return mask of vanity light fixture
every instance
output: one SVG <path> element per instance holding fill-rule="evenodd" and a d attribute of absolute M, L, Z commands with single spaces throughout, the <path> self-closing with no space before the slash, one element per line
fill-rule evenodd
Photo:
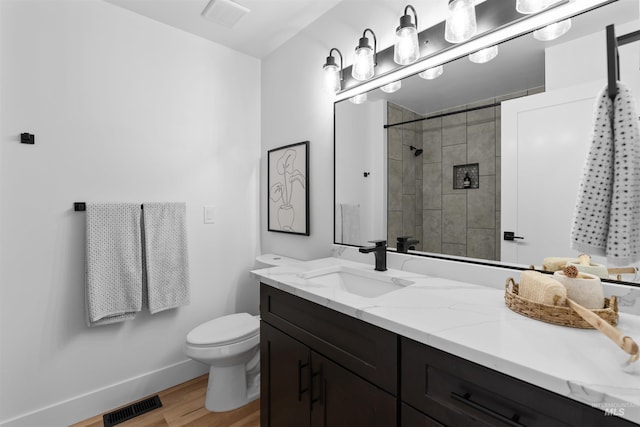
<path fill-rule="evenodd" d="M 361 104 L 367 101 L 367 96 L 366 92 L 354 96 L 350 98 L 349 97 L 349 101 L 356 105 Z"/>
<path fill-rule="evenodd" d="M 359 43 L 355 50 L 354 59 L 352 69 L 352 74 L 353 78 L 360 81 L 364 81 L 374 76 L 374 69 L 377 64 L 376 56 L 377 54 L 377 42 L 375 34 L 371 29 L 368 28 L 364 30 L 362 37 L 359 39 Z M 372 48 L 366 35 L 367 31 L 369 31 L 373 37 L 374 44 Z"/>
<path fill-rule="evenodd" d="M 471 62 L 480 64 L 488 62 L 495 58 L 498 54 L 499 49 L 497 44 L 492 46 L 488 47 L 472 53 L 468 57 Z"/>
<path fill-rule="evenodd" d="M 449 0 L 448 9 L 445 25 L 445 40 L 451 43 L 459 43 L 467 41 L 475 35 L 477 31 L 477 25 L 474 0 Z"/>
<path fill-rule="evenodd" d="M 564 20 L 550 24 L 533 32 L 534 38 L 540 41 L 548 41 L 556 39 L 568 32 L 571 27 L 571 18 L 569 18 Z"/>
<path fill-rule="evenodd" d="M 323 67 L 323 88 L 329 95 L 334 95 L 341 90 L 341 83 L 343 79 L 343 58 L 341 52 L 336 48 L 332 48 L 329 55 L 326 59 L 326 62 Z M 331 55 L 335 50 L 340 58 L 340 68 L 336 63 L 335 58 Z"/>
<path fill-rule="evenodd" d="M 549 0 L 516 0 L 516 9 L 519 13 L 524 14 L 532 14 L 540 12 L 545 9 L 550 5 L 551 1 Z"/>
<path fill-rule="evenodd" d="M 431 68 L 419 73 L 419 77 L 420 77 L 427 80 L 431 80 L 436 78 L 442 75 L 443 73 L 443 67 L 444 66 L 441 65 Z"/>
<path fill-rule="evenodd" d="M 417 61 L 420 55 L 417 27 L 418 23 L 418 16 L 413 6 L 407 5 L 404 10 L 404 14 L 400 19 L 400 25 L 397 27 L 395 35 L 394 52 L 394 62 L 400 65 L 407 65 Z M 409 9 L 412 11 L 415 19 L 415 25 L 412 21 L 411 17 L 408 13 Z"/>
<path fill-rule="evenodd" d="M 401 88 L 401 80 L 397 80 L 381 87 L 380 88 L 383 92 L 388 93 L 393 93 L 397 91 Z"/>

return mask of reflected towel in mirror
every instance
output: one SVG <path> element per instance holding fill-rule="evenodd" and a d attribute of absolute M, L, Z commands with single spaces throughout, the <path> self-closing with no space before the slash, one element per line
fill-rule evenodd
<path fill-rule="evenodd" d="M 606 256 L 609 263 L 616 265 L 625 265 L 640 261 L 640 130 L 634 97 L 628 87 L 618 81 L 618 94 L 613 102 L 609 97 L 606 86 L 598 95 L 595 108 L 593 133 L 579 189 L 571 234 L 571 247 L 585 253 Z"/>
<path fill-rule="evenodd" d="M 361 245 L 360 220 L 359 204 L 350 204 L 342 203 L 338 205 L 337 227 L 338 225 L 340 227 L 339 231 L 341 238 L 341 244 Z"/>

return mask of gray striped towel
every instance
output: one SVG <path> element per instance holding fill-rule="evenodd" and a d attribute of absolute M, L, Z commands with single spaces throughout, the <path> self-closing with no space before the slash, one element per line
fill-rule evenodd
<path fill-rule="evenodd" d="M 146 272 L 146 285 L 149 311 L 153 314 L 169 309 L 188 304 L 190 300 L 189 275 L 187 248 L 186 217 L 186 203 L 143 203 L 143 220 L 144 252 Z"/>
<path fill-rule="evenodd" d="M 142 266 L 140 220 L 140 205 L 128 203 L 88 203 L 86 209 L 86 285 L 85 289 L 86 319 L 88 326 L 104 325 L 134 318 L 136 312 L 140 311 L 142 306 Z"/>

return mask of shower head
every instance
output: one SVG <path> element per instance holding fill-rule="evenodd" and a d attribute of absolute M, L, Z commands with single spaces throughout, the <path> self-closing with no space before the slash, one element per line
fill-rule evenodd
<path fill-rule="evenodd" d="M 410 147 L 409 147 L 411 151 L 415 150 L 414 156 L 416 156 L 416 157 L 422 154 L 423 153 L 423 149 L 419 149 L 411 145 Z"/>

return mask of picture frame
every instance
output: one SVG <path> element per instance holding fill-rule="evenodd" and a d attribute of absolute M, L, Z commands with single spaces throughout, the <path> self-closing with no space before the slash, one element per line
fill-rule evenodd
<path fill-rule="evenodd" d="M 309 181 L 308 177 L 309 165 L 309 140 L 268 150 L 267 157 L 267 179 L 268 231 L 310 236 L 309 208 Z"/>

